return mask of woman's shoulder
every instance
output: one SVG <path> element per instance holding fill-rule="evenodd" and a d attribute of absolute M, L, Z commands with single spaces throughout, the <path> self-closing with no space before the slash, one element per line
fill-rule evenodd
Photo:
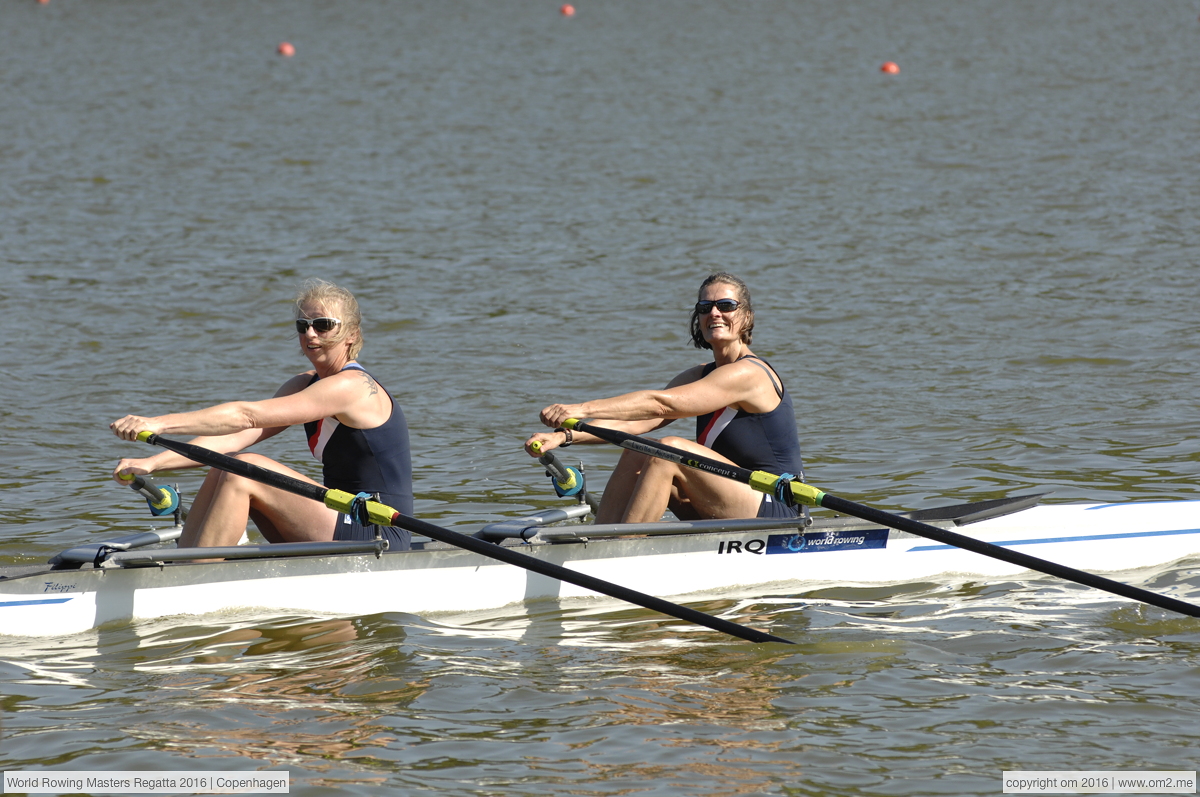
<path fill-rule="evenodd" d="M 751 353 L 747 353 L 727 367 L 736 367 L 741 369 L 741 378 L 752 379 L 768 379 L 777 396 L 782 397 L 784 389 L 782 383 L 782 379 L 772 365 L 760 357 Z"/>
<path fill-rule="evenodd" d="M 711 363 L 700 363 L 681 372 L 670 381 L 667 386 L 669 388 L 697 381 L 705 376 Z"/>
<path fill-rule="evenodd" d="M 365 389 L 365 394 L 371 396 L 386 392 L 378 381 L 366 368 L 356 361 L 352 361 L 342 366 L 338 372 L 327 378 L 331 381 L 335 381 L 346 390 L 356 394 Z"/>
<path fill-rule="evenodd" d="M 719 369 L 723 376 L 742 372 L 749 373 L 755 373 L 765 369 L 763 360 L 753 353 L 744 353 L 732 361 L 724 362 L 710 362 L 703 365 L 704 373 L 708 374 Z"/>
<path fill-rule="evenodd" d="M 310 385 L 314 380 L 316 374 L 315 370 L 310 370 L 300 373 L 288 379 L 276 392 L 276 396 L 285 396 L 300 392 Z"/>

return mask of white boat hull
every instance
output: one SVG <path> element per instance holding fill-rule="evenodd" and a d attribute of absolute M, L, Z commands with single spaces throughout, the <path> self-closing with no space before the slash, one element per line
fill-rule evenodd
<path fill-rule="evenodd" d="M 132 620 L 246 610 L 324 616 L 359 616 L 391 611 L 421 614 L 486 610 L 532 600 L 589 598 L 596 593 L 459 549 L 431 546 L 423 550 L 382 554 L 334 555 L 47 571 L 0 579 L 0 634 L 30 636 L 62 635 Z M 938 578 L 1010 576 L 1023 571 L 1015 565 L 877 526 L 840 519 L 842 526 L 831 530 L 785 531 L 699 533 L 516 546 L 517 551 L 649 594 L 679 600 L 757 587 L 764 592 L 799 591 L 815 585 L 901 583 Z M 1041 506 L 957 528 L 956 532 L 1081 570 L 1106 573 L 1164 565 L 1200 553 L 1200 501 L 1137 504 Z M 1123 600 L 1098 591 L 1098 600 Z"/>

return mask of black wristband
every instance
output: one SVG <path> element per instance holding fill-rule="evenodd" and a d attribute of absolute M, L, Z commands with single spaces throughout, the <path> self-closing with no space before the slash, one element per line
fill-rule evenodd
<path fill-rule="evenodd" d="M 572 430 L 561 427 L 557 427 L 552 431 L 565 433 L 565 440 L 561 445 L 561 447 L 568 447 L 572 445 L 573 441 L 573 434 Z"/>

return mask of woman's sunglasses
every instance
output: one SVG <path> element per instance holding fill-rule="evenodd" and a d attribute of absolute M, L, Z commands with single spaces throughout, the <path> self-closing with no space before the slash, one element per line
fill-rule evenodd
<path fill-rule="evenodd" d="M 739 302 L 735 300 L 724 299 L 715 301 L 700 301 L 696 303 L 695 308 L 696 312 L 701 315 L 705 315 L 709 314 L 714 306 L 722 313 L 733 313 L 739 306 Z"/>
<path fill-rule="evenodd" d="M 343 322 L 339 319 L 328 317 L 320 317 L 322 318 L 308 319 L 300 318 L 295 320 L 296 328 L 299 334 L 303 335 L 307 332 L 310 326 L 319 334 L 324 334 L 332 331 Z"/>

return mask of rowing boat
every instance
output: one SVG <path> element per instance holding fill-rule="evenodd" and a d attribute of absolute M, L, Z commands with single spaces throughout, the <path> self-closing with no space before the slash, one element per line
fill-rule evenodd
<path fill-rule="evenodd" d="M 110 624 L 172 616 L 245 611 L 349 617 L 390 611 L 426 615 L 489 610 L 536 600 L 595 600 L 596 593 L 444 543 L 415 537 L 412 551 L 387 551 L 385 541 L 243 545 L 217 549 L 173 547 L 181 528 L 176 524 L 64 551 L 44 565 L 0 567 L 0 634 L 34 636 L 74 634 Z M 794 520 L 723 520 L 600 525 L 583 523 L 590 507 L 578 496 L 576 504 L 482 527 L 474 536 L 529 556 L 661 597 L 694 601 L 750 589 L 756 594 L 791 594 L 825 584 L 897 584 L 929 579 L 1009 576 L 1024 572 L 1020 566 L 846 516 L 820 514 Z M 1115 572 L 1162 566 L 1200 555 L 1200 501 L 1105 504 L 1043 504 L 1035 494 L 902 514 L 924 523 L 1092 572 Z"/>

